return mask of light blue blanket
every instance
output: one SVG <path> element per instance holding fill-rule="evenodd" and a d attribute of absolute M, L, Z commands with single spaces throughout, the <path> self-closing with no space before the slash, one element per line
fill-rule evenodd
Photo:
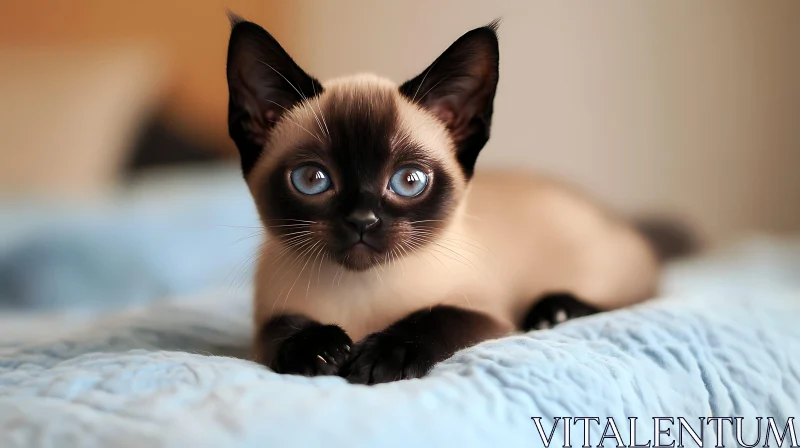
<path fill-rule="evenodd" d="M 244 359 L 250 332 L 248 288 L 208 287 L 202 292 L 188 290 L 182 299 L 136 301 L 137 307 L 95 317 L 76 328 L 58 328 L 48 313 L 1 315 L 0 333 L 4 324 L 38 330 L 0 346 L 0 447 L 35 446 L 227 447 L 232 446 L 275 447 L 408 447 L 413 446 L 520 447 L 543 446 L 532 417 L 542 417 L 542 425 L 548 434 L 556 417 L 599 417 L 603 425 L 589 424 L 592 446 L 598 443 L 608 416 L 614 418 L 627 445 L 629 417 L 638 417 L 639 443 L 653 438 L 652 417 L 686 417 L 697 430 L 699 416 L 745 416 L 744 438 L 752 443 L 757 435 L 755 416 L 774 417 L 781 429 L 788 418 L 800 416 L 800 243 L 796 241 L 757 241 L 709 258 L 672 265 L 665 275 L 663 298 L 631 308 L 572 321 L 555 328 L 488 342 L 463 351 L 436 367 L 427 378 L 371 387 L 350 385 L 338 377 L 307 378 L 278 375 Z M 582 445 L 582 425 L 573 425 L 572 446 Z M 730 424 L 723 429 L 727 446 L 736 446 Z M 703 437 L 711 447 L 716 432 L 708 425 Z M 672 437 L 662 437 L 666 443 L 676 439 L 677 426 L 666 423 L 661 428 L 672 428 Z M 562 429 L 559 425 L 552 446 L 562 446 Z"/>

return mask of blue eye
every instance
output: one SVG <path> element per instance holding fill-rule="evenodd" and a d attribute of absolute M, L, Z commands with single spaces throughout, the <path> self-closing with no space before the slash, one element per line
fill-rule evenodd
<path fill-rule="evenodd" d="M 290 176 L 293 186 L 301 193 L 307 195 L 314 195 L 322 193 L 328 190 L 332 184 L 327 173 L 322 169 L 315 165 L 304 165 L 291 172 Z"/>
<path fill-rule="evenodd" d="M 401 196 L 408 197 L 414 197 L 420 194 L 426 187 L 428 183 L 428 177 L 424 172 L 417 168 L 411 167 L 404 167 L 394 173 L 390 179 L 389 186 L 392 191 Z"/>

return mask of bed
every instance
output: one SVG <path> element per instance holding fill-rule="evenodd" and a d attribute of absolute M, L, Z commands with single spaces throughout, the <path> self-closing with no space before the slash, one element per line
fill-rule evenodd
<path fill-rule="evenodd" d="M 636 417 L 639 443 L 653 438 L 652 417 L 684 417 L 698 430 L 700 417 L 744 417 L 743 438 L 751 442 L 765 431 L 757 429 L 755 417 L 773 417 L 781 428 L 800 408 L 800 239 L 758 237 L 702 257 L 673 263 L 665 270 L 660 297 L 638 306 L 571 321 L 551 329 L 489 341 L 462 351 L 434 368 L 426 378 L 368 387 L 348 384 L 339 377 L 307 378 L 277 374 L 247 360 L 250 324 L 249 258 L 258 245 L 257 218 L 235 166 L 152 176 L 97 204 L 65 207 L 54 204 L 3 203 L 0 227 L 0 447 L 33 446 L 243 446 L 388 446 L 543 447 L 535 417 L 548 434 L 559 417 L 597 417 L 603 424 L 588 424 L 593 446 L 599 442 L 608 418 L 614 418 L 626 445 L 630 435 L 629 417 Z M 707 424 L 701 438 L 711 447 L 719 430 Z M 572 428 L 571 445 L 582 445 L 583 430 L 579 423 Z M 736 444 L 732 425 L 722 425 L 725 443 Z M 552 446 L 563 446 L 563 430 L 557 424 Z M 672 436 L 661 438 L 666 443 L 676 439 L 677 425 L 666 422 L 661 428 L 673 428 Z"/>

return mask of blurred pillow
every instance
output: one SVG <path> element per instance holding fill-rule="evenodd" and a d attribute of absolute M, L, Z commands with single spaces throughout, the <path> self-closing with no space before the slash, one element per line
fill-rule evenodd
<path fill-rule="evenodd" d="M 28 310 L 56 309 L 82 311 L 124 307 L 219 289 L 221 301 L 248 290 L 257 249 L 262 242 L 258 216 L 237 162 L 224 164 L 149 171 L 129 184 L 96 201 L 40 201 L 0 202 L 0 315 L 9 309 Z"/>
<path fill-rule="evenodd" d="M 134 46 L 98 49 L 14 48 L 0 48 L 0 166 L 0 194 L 67 195 L 77 196 L 102 191 L 116 180 L 128 148 L 141 122 L 159 97 L 165 73 L 157 55 L 147 48 Z"/>

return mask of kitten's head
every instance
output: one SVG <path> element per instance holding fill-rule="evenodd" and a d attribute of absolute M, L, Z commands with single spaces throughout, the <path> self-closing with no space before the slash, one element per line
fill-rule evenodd
<path fill-rule="evenodd" d="M 229 131 L 240 152 L 243 172 L 262 219 L 270 234 L 302 257 L 325 255 L 351 270 L 362 270 L 432 245 L 443 228 L 454 218 L 479 154 L 488 139 L 498 76 L 498 45 L 495 23 L 465 33 L 418 76 L 401 85 L 370 75 L 353 76 L 322 84 L 302 70 L 267 31 L 256 25 L 233 16 L 227 63 L 229 94 Z"/>

